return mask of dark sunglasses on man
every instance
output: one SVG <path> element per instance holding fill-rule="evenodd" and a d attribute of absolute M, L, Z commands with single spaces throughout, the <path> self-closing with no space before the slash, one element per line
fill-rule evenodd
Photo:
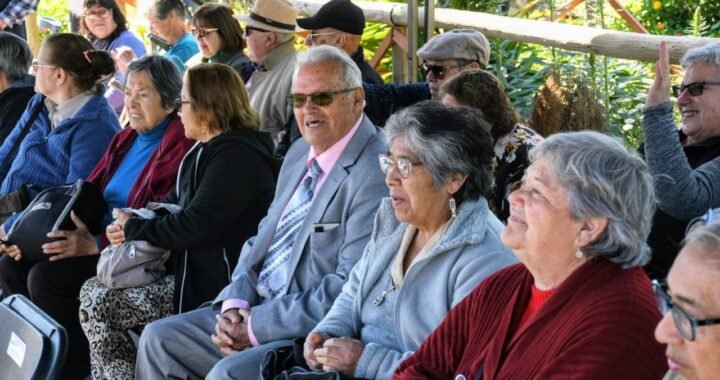
<path fill-rule="evenodd" d="M 250 36 L 253 31 L 266 33 L 270 31 L 268 31 L 263 29 L 250 26 L 246 26 L 244 30 L 244 33 L 246 37 Z"/>
<path fill-rule="evenodd" d="M 683 92 L 687 90 L 688 94 L 694 97 L 701 96 L 704 90 L 705 86 L 712 85 L 720 85 L 720 81 L 697 81 L 692 83 L 676 85 L 672 86 L 673 95 L 678 98 Z"/>
<path fill-rule="evenodd" d="M 288 103 L 295 107 L 303 107 L 306 103 L 308 98 L 310 98 L 313 105 L 321 107 L 330 105 L 334 99 L 337 94 L 346 93 L 351 92 L 357 88 L 348 88 L 343 90 L 333 91 L 329 91 L 319 92 L 312 94 L 307 95 L 303 94 L 294 94 L 288 95 L 287 99 Z"/>
<path fill-rule="evenodd" d="M 431 71 L 434 77 L 439 80 L 443 80 L 445 75 L 445 71 L 449 69 L 458 68 L 462 67 L 459 65 L 438 65 L 426 63 L 422 63 L 420 67 L 426 77 Z"/>

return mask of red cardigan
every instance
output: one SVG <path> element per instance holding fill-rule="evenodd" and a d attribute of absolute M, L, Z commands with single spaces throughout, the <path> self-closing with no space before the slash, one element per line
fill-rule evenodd
<path fill-rule="evenodd" d="M 413 355 L 398 366 L 394 379 L 452 378 L 461 374 L 468 379 L 478 379 L 478 372 L 482 372 L 482 379 L 661 379 L 667 369 L 663 346 L 655 342 L 653 331 L 661 317 L 657 309 L 649 279 L 641 268 L 623 269 L 608 260 L 599 258 L 590 261 L 579 268 L 558 287 L 556 291 L 515 335 L 515 330 L 531 294 L 532 276 L 522 264 L 511 266 L 488 278 L 450 312 L 442 323 Z"/>
<path fill-rule="evenodd" d="M 129 196 L 128 207 L 137 208 L 144 207 L 148 202 L 164 200 L 175 186 L 177 174 L 181 160 L 194 143 L 194 141 L 187 139 L 184 134 L 184 128 L 179 118 L 175 115 L 170 121 L 158 147 L 148 160 L 132 187 Z M 99 186 L 103 191 L 129 150 L 137 136 L 137 132 L 127 127 L 115 135 L 111 141 L 107 151 L 88 177 L 89 181 Z"/>

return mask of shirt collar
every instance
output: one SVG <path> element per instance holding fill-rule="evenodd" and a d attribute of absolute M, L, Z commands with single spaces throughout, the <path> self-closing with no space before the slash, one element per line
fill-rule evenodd
<path fill-rule="evenodd" d="M 97 88 L 91 88 L 71 98 L 61 105 L 57 104 L 48 98 L 45 99 L 45 104 L 49 112 L 51 123 L 53 128 L 60 124 L 64 121 L 74 116 L 93 96 L 97 94 Z"/>
<path fill-rule="evenodd" d="M 361 116 L 356 122 L 351 130 L 344 136 L 323 153 L 319 154 L 314 146 L 310 146 L 309 157 L 308 155 L 307 163 L 308 169 L 313 158 L 317 161 L 324 173 L 329 173 L 352 138 L 360 126 L 363 116 Z"/>

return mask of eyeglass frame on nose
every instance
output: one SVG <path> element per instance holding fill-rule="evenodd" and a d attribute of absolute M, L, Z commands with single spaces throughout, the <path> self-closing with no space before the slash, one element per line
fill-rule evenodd
<path fill-rule="evenodd" d="M 415 161 L 411 161 L 410 159 L 401 157 L 394 160 L 390 158 L 390 154 L 379 154 L 378 157 L 381 171 L 387 176 L 391 171 L 393 167 L 396 167 L 401 178 L 405 179 L 409 178 L 412 173 L 412 167 L 417 166 L 424 166 L 423 162 Z"/>
<path fill-rule="evenodd" d="M 90 19 L 88 18 L 97 19 L 102 19 L 112 14 L 112 10 L 110 9 L 105 9 L 103 8 L 102 10 L 94 12 L 86 11 L 84 11 L 82 15 L 84 19 Z"/>
<path fill-rule="evenodd" d="M 677 98 L 687 90 L 687 91 L 690 96 L 697 97 L 701 96 L 704 92 L 705 86 L 710 85 L 720 85 L 720 81 L 697 81 L 686 84 L 674 85 L 672 88 L 673 95 Z"/>
<path fill-rule="evenodd" d="M 420 68 L 423 72 L 426 77 L 431 71 L 434 77 L 439 80 L 443 80 L 445 76 L 445 71 L 450 69 L 457 68 L 461 68 L 465 66 L 460 62 L 456 65 L 440 65 L 430 64 L 425 62 L 420 65 Z"/>
<path fill-rule="evenodd" d="M 324 91 L 311 94 L 291 94 L 287 96 L 287 102 L 296 108 L 306 106 L 308 97 L 314 105 L 320 107 L 328 106 L 334 102 L 336 95 L 351 92 L 357 89 L 357 87 L 353 88 L 349 88 L 335 91 Z"/>
<path fill-rule="evenodd" d="M 271 32 L 270 31 L 263 29 L 251 26 L 246 25 L 243 31 L 245 36 L 245 37 L 249 37 L 251 34 L 251 32 L 255 31 L 265 33 Z"/>
<path fill-rule="evenodd" d="M 200 28 L 192 27 L 191 30 L 192 35 L 196 38 L 204 38 L 210 33 L 216 32 L 220 29 L 216 28 Z"/>
<path fill-rule="evenodd" d="M 658 308 L 663 317 L 670 311 L 672 315 L 675 327 L 680 335 L 685 339 L 693 342 L 696 338 L 696 331 L 698 327 L 720 324 L 720 318 L 712 318 L 699 320 L 693 317 L 681 307 L 674 302 L 666 290 L 666 287 L 657 280 L 653 280 L 652 284 Z M 685 318 L 690 325 L 690 331 L 685 331 L 680 318 Z"/>

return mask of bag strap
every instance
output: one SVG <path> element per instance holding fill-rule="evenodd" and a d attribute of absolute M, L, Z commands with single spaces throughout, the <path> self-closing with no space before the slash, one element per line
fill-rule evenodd
<path fill-rule="evenodd" d="M 41 96 L 40 100 L 22 130 L 18 137 L 15 141 L 13 146 L 0 167 L 0 173 L 7 173 L 15 157 L 19 148 L 38 116 L 44 106 L 44 102 L 45 96 Z"/>

